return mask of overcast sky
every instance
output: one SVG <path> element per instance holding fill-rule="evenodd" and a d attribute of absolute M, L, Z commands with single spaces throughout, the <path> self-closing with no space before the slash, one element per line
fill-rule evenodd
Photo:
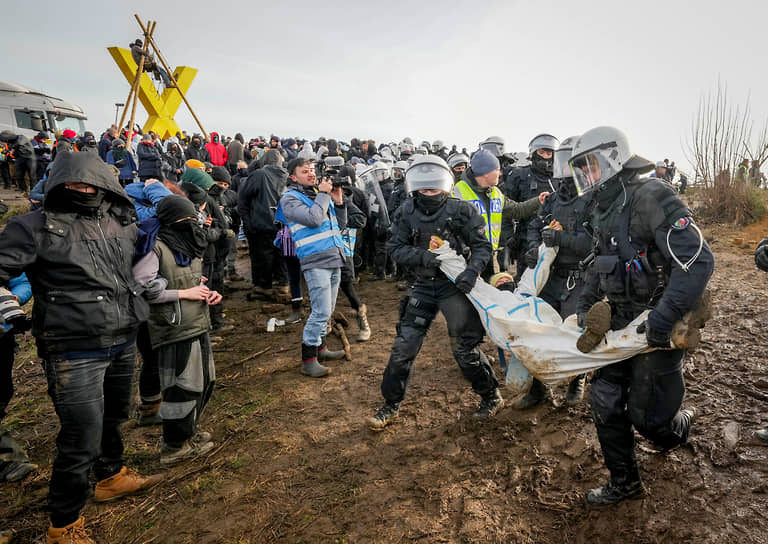
<path fill-rule="evenodd" d="M 156 40 L 170 66 L 188 65 L 200 70 L 187 95 L 207 130 L 230 135 L 241 131 L 246 138 L 262 135 L 351 138 L 368 137 L 381 141 L 439 139 L 473 149 L 485 136 L 503 135 L 509 151 L 523 151 L 533 135 L 547 131 L 562 139 L 601 124 L 616 125 L 628 134 L 633 151 L 656 161 L 665 157 L 682 162 L 684 142 L 701 93 L 713 89 L 719 76 L 727 85 L 733 102 L 743 102 L 750 91 L 758 125 L 768 114 L 763 92 L 766 82 L 762 62 L 768 1 L 660 1 L 626 2 L 589 0 L 544 2 L 504 0 L 389 2 L 218 2 L 190 0 L 182 4 L 155 1 L 101 2 L 39 0 L 34 2 L 14 2 L 3 9 L 1 79 L 40 89 L 83 107 L 89 118 L 87 126 L 97 134 L 114 121 L 115 103 L 126 100 L 129 86 L 105 48 L 112 45 L 126 46 L 141 34 L 132 14 L 157 21 Z M 182 107 L 175 118 L 183 130 L 196 131 L 194 120 Z M 147 119 L 139 104 L 141 124 Z"/>

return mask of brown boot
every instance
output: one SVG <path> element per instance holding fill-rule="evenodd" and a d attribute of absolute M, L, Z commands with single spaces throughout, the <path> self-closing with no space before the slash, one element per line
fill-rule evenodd
<path fill-rule="evenodd" d="M 85 528 L 84 517 L 80 517 L 79 519 L 71 524 L 61 528 L 49 527 L 47 534 L 47 544 L 96 544 L 94 540 L 90 538 L 90 536 Z"/>
<path fill-rule="evenodd" d="M 283 304 L 289 304 L 291 301 L 290 287 L 286 285 L 282 286 L 277 286 L 274 290 L 274 299 L 276 303 Z"/>
<path fill-rule="evenodd" d="M 586 328 L 577 341 L 577 349 L 583 353 L 588 353 L 594 349 L 603 339 L 606 332 L 610 331 L 611 317 L 611 309 L 609 304 L 603 300 L 594 304 L 587 313 L 586 320 Z"/>
<path fill-rule="evenodd" d="M 712 316 L 711 294 L 708 288 L 705 291 L 690 312 L 685 315 L 682 320 L 675 323 L 670 335 L 672 343 L 677 349 L 686 349 L 690 352 L 695 351 L 700 341 L 700 330 Z"/>
<path fill-rule="evenodd" d="M 122 497 L 139 493 L 150 489 L 164 479 L 164 476 L 160 474 L 144 477 L 134 471 L 123 466 L 119 473 L 109 478 L 100 481 L 96 484 L 93 497 L 95 502 L 105 502 L 114 500 Z"/>

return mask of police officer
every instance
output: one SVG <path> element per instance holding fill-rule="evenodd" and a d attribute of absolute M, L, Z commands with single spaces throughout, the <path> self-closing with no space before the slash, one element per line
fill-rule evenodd
<path fill-rule="evenodd" d="M 549 134 L 539 134 L 529 142 L 530 165 L 512 169 L 505 178 L 503 185 L 504 195 L 511 200 L 521 202 L 529 199 L 543 192 L 555 192 L 551 180 L 552 175 L 553 153 L 558 144 L 558 139 Z M 505 244 L 509 249 L 510 259 L 517 259 L 517 280 L 522 274 L 526 265 L 524 256 L 528 248 L 527 238 L 529 221 L 523 221 L 516 225 L 514 221 L 505 218 L 502 228 L 502 238 Z"/>
<path fill-rule="evenodd" d="M 456 182 L 460 181 L 464 175 L 464 171 L 469 167 L 470 160 L 468 156 L 462 153 L 457 152 L 450 155 L 447 160 L 447 163 L 453 174 Z"/>
<path fill-rule="evenodd" d="M 583 287 L 583 273 L 579 268 L 579 262 L 586 258 L 591 250 L 592 236 L 585 226 L 589 219 L 592 201 L 591 193 L 579 198 L 568 162 L 577 136 L 564 139 L 554 154 L 553 165 L 553 183 L 557 188 L 556 192 L 548 196 L 537 216 L 529 222 L 527 237 L 528 245 L 526 260 L 531 269 L 538 264 L 538 250 L 542 240 L 548 247 L 559 246 L 558 254 L 551 267 L 549 279 L 538 296 L 547 302 L 564 318 L 576 313 L 578 296 Z M 534 378 L 532 386 L 527 394 L 513 404 L 516 409 L 525 409 L 537 405 L 549 397 L 549 389 L 540 381 Z M 566 404 L 572 406 L 577 404 L 583 396 L 585 375 L 579 375 L 570 382 L 566 395 Z"/>
<path fill-rule="evenodd" d="M 546 194 L 537 195 L 522 204 L 506 199 L 501 191 L 497 186 L 500 175 L 500 162 L 489 150 L 480 149 L 472 157 L 469 169 L 465 170 L 463 177 L 455 186 L 453 190 L 453 196 L 470 203 L 476 208 L 485 222 L 486 235 L 492 246 L 494 254 L 499 250 L 501 233 L 502 217 L 506 216 L 515 220 L 520 220 L 535 215 Z M 486 281 L 495 273 L 493 261 L 489 260 L 481 275 Z"/>
<path fill-rule="evenodd" d="M 755 254 L 755 263 L 758 268 L 763 271 L 768 272 L 768 238 L 764 238 L 758 245 Z M 765 427 L 755 432 L 755 437 L 759 440 L 765 443 L 768 443 L 768 427 Z"/>
<path fill-rule="evenodd" d="M 474 417 L 485 418 L 493 416 L 503 404 L 496 377 L 486 357 L 478 348 L 485 334 L 479 316 L 465 295 L 472 289 L 491 256 L 491 246 L 485 234 L 485 222 L 471 204 L 448 197 L 454 179 L 445 161 L 431 154 L 415 161 L 406 172 L 406 188 L 414 195 L 404 203 L 392 226 L 392 236 L 388 244 L 392 257 L 398 264 L 413 267 L 416 279 L 408 295 L 402 298 L 397 333 L 380 389 L 386 403 L 367 421 L 371 430 L 381 430 L 396 417 L 412 373 L 414 361 L 435 316 L 440 310 L 446 319 L 454 356 L 465 377 L 482 400 Z M 429 250 L 432 235 L 447 241 L 460 254 L 468 256 L 467 268 L 452 282 L 440 271 L 437 256 Z"/>
<path fill-rule="evenodd" d="M 394 184 L 389 166 L 384 161 L 375 161 L 371 174 L 379 187 L 384 199 L 383 206 L 376 202 L 372 194 L 370 207 L 372 223 L 374 234 L 374 279 L 378 280 L 389 279 L 393 278 L 394 267 L 386 249 L 388 234 L 388 223 L 389 211 L 385 208 L 394 189 Z"/>
<path fill-rule="evenodd" d="M 580 324 L 585 324 L 585 313 L 595 302 L 607 297 L 611 312 L 610 328 L 615 330 L 625 327 L 643 311 L 650 308 L 648 318 L 637 330 L 645 333 L 649 347 L 669 348 L 671 329 L 700 299 L 714 268 L 714 257 L 687 209 L 669 184 L 653 178 L 639 178 L 640 174 L 653 170 L 654 164 L 632 153 L 626 136 L 616 128 L 603 126 L 585 132 L 574 145 L 571 163 L 578 194 L 592 193 L 595 205 L 592 219 L 594 260 L 587 270 L 584 290 L 578 303 Z M 589 504 L 604 505 L 641 495 L 644 491 L 635 458 L 633 428 L 661 448 L 667 450 L 687 441 L 694 411 L 680 409 L 685 390 L 682 367 L 685 350 L 663 349 L 642 354 L 598 370 L 593 378 L 591 390 L 591 407 L 606 465 L 610 472 L 610 482 L 588 492 L 586 498 Z"/>

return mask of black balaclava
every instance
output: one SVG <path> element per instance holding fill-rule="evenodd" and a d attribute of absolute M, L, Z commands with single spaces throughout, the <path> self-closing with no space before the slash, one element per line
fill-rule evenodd
<path fill-rule="evenodd" d="M 448 193 L 442 191 L 439 195 L 427 196 L 417 191 L 414 193 L 415 197 L 415 204 L 419 209 L 428 215 L 433 214 L 444 205 L 448 197 Z"/>
<path fill-rule="evenodd" d="M 62 200 L 66 203 L 65 207 L 79 213 L 92 214 L 100 207 L 104 200 L 106 192 L 103 188 L 95 187 L 96 193 L 88 193 L 63 187 Z"/>
<path fill-rule="evenodd" d="M 555 182 L 559 182 L 557 186 L 557 192 L 563 195 L 565 198 L 570 199 L 576 198 L 578 194 L 573 177 L 568 177 L 566 178 L 562 178 L 557 180 L 553 179 L 553 183 Z"/>
<path fill-rule="evenodd" d="M 190 143 L 190 146 L 197 149 L 201 148 L 202 144 L 201 143 L 201 139 L 198 137 L 193 137 Z"/>
<path fill-rule="evenodd" d="M 180 195 L 169 195 L 161 200 L 157 207 L 157 215 L 161 225 L 157 238 L 162 241 L 173 251 L 189 258 L 202 258 L 208 244 L 204 230 L 200 227 L 197 221 L 197 210 L 190 200 Z"/>
<path fill-rule="evenodd" d="M 623 178 L 621 174 L 619 174 L 602 184 L 595 192 L 594 198 L 598 208 L 601 210 L 607 210 L 619 196 L 624 191 Z"/>
<path fill-rule="evenodd" d="M 545 159 L 539 155 L 537 151 L 534 151 L 531 158 L 531 163 L 532 169 L 538 172 L 547 176 L 551 177 L 553 173 L 553 155 L 550 159 Z"/>

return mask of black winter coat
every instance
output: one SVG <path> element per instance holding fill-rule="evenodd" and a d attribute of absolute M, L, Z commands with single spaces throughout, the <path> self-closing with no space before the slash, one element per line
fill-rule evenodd
<path fill-rule="evenodd" d="M 262 168 L 253 171 L 245 180 L 241 181 L 238 193 L 238 211 L 246 231 L 253 232 L 267 232 L 276 233 L 278 229 L 275 223 L 274 217 L 280 198 L 285 190 L 288 177 L 288 173 L 284 168 L 273 165 L 268 165 Z"/>
<path fill-rule="evenodd" d="M 138 163 L 138 175 L 140 178 L 145 177 L 152 177 L 158 179 L 162 179 L 162 159 L 158 150 L 153 143 L 142 143 L 137 146 Z"/>

